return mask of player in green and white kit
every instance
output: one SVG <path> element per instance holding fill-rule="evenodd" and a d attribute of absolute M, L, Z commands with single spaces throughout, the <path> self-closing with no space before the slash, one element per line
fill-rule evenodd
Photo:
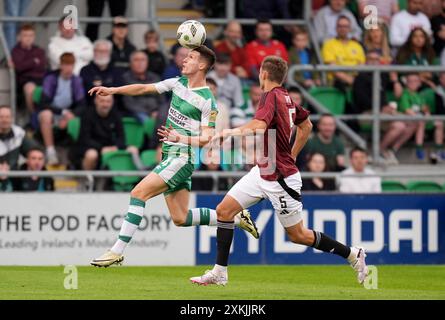
<path fill-rule="evenodd" d="M 197 225 L 217 226 L 216 210 L 202 208 L 188 209 L 191 178 L 194 168 L 194 156 L 192 146 L 204 146 L 213 138 L 216 118 L 218 113 L 215 99 L 206 84 L 206 74 L 215 62 L 215 53 L 204 45 L 189 52 L 183 63 L 182 77 L 169 79 L 153 84 L 136 84 L 113 88 L 101 87 L 96 87 L 90 90 L 88 94 L 107 95 L 117 94 L 130 95 L 137 95 L 172 92 L 172 97 L 167 119 L 166 126 L 158 132 L 164 138 L 162 162 L 131 191 L 131 195 L 129 209 L 121 228 L 118 239 L 112 248 L 90 263 L 95 266 L 105 267 L 123 262 L 123 252 L 135 233 L 142 219 L 146 201 L 160 194 L 164 193 L 169 212 L 175 225 L 185 227 Z M 259 237 L 257 229 L 248 212 L 244 210 L 237 215 L 238 226 L 252 234 L 255 238 Z M 175 138 L 168 141 L 165 137 L 166 132 L 174 134 Z"/>

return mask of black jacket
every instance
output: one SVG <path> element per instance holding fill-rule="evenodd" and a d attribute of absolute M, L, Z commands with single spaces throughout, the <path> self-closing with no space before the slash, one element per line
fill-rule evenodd
<path fill-rule="evenodd" d="M 34 181 L 31 177 L 24 177 L 22 178 L 15 178 L 11 179 L 12 185 L 14 191 L 37 191 L 41 192 L 46 191 L 54 191 L 54 182 L 52 178 L 48 177 L 40 177 Z M 20 168 L 20 170 L 28 170 L 26 163 L 24 163 Z M 46 171 L 43 168 L 42 171 Z"/>

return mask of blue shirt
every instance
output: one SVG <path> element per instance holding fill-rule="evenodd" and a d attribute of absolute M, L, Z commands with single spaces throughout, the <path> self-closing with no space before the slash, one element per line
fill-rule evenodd
<path fill-rule="evenodd" d="M 68 108 L 72 105 L 73 101 L 73 97 L 71 85 L 71 79 L 63 79 L 60 75 L 57 80 L 57 88 L 53 101 L 52 105 L 57 108 L 60 109 L 64 109 Z"/>
<path fill-rule="evenodd" d="M 300 60 L 300 62 L 302 65 L 306 65 L 310 64 L 310 58 L 308 50 L 304 49 L 304 50 L 298 52 Z M 303 74 L 304 79 L 311 79 L 311 73 L 308 71 L 304 71 Z"/>

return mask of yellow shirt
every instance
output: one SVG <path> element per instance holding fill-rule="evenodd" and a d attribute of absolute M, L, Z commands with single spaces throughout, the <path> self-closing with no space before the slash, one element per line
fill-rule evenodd
<path fill-rule="evenodd" d="M 323 44 L 322 51 L 322 56 L 324 64 L 333 64 L 343 66 L 352 66 L 361 64 L 365 64 L 366 59 L 364 51 L 361 45 L 357 41 L 353 40 L 349 40 L 346 42 L 334 38 L 329 40 L 328 40 Z M 332 80 L 332 75 L 329 75 L 330 80 Z"/>

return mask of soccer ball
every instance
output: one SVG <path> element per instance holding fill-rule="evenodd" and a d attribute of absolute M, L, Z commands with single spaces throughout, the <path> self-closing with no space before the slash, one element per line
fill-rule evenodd
<path fill-rule="evenodd" d="M 201 22 L 194 20 L 187 20 L 180 25 L 177 30 L 177 39 L 180 45 L 187 48 L 192 49 L 196 48 L 204 44 L 206 37 L 206 32 L 205 28 Z"/>

